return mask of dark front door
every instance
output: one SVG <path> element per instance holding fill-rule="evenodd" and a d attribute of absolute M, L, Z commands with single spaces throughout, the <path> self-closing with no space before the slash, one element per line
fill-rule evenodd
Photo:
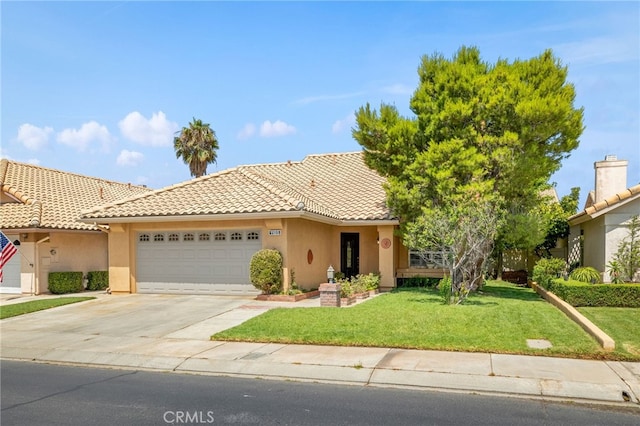
<path fill-rule="evenodd" d="M 359 274 L 359 233 L 341 233 L 341 270 L 345 275 L 346 279 Z"/>

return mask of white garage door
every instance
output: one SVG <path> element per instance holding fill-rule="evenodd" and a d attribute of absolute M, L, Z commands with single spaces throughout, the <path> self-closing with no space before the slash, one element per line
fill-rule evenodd
<path fill-rule="evenodd" d="M 20 246 L 18 246 L 17 251 L 8 262 L 4 265 L 2 273 L 3 279 L 0 285 L 0 293 L 4 293 L 21 294 L 21 259 Z M 8 236 L 10 241 L 14 241 L 16 237 Z"/>
<path fill-rule="evenodd" d="M 260 230 L 206 230 L 208 231 L 158 232 L 142 232 L 137 234 L 137 288 L 139 293 L 229 294 L 242 294 L 259 293 L 250 282 L 249 266 L 252 255 L 262 248 Z"/>

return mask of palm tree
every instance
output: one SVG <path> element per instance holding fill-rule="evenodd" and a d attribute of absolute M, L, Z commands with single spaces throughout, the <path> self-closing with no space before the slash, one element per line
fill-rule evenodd
<path fill-rule="evenodd" d="M 199 177 L 205 175 L 208 164 L 216 163 L 217 155 L 217 151 L 219 147 L 215 132 L 211 129 L 209 124 L 205 123 L 198 119 L 193 118 L 188 127 L 183 127 L 182 129 L 174 139 L 174 147 L 176 154 L 176 158 L 182 158 L 185 164 L 189 165 L 190 172 L 193 177 Z"/>

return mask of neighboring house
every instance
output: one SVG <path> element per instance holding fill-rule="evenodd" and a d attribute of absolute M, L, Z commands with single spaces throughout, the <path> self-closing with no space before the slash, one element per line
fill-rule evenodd
<path fill-rule="evenodd" d="M 80 271 L 85 274 L 90 271 L 108 270 L 108 236 L 95 223 L 78 221 L 81 211 L 109 202 L 150 191 L 146 188 L 99 179 L 2 159 L 0 163 L 0 228 L 19 249 L 5 267 L 0 292 L 37 294 L 48 292 L 48 272 Z"/>
<path fill-rule="evenodd" d="M 570 230 L 568 263 L 578 263 L 584 266 L 591 266 L 603 273 L 603 282 L 611 282 L 607 266 L 617 251 L 620 243 L 629 234 L 628 225 L 631 216 L 640 215 L 640 183 L 627 189 L 627 160 L 618 160 L 615 156 L 607 156 L 604 161 L 595 162 L 595 190 L 589 193 L 584 210 L 569 218 Z"/>
<path fill-rule="evenodd" d="M 110 287 L 115 294 L 132 292 L 213 294 L 220 293 L 251 293 L 255 291 L 249 280 L 249 266 L 252 255 L 261 248 L 275 248 L 283 254 L 285 287 L 292 278 L 302 288 L 314 288 L 327 280 L 327 270 L 330 265 L 347 276 L 378 271 L 381 275 L 381 289 L 395 288 L 396 277 L 414 274 L 443 276 L 441 270 L 425 269 L 416 256 L 411 256 L 395 234 L 398 223 L 386 206 L 385 179 L 365 165 L 362 152 L 308 156 L 300 162 L 240 166 L 86 211 L 80 220 L 108 227 Z"/>

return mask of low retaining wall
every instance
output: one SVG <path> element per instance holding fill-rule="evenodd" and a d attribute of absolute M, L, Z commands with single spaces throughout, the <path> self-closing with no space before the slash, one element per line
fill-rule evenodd
<path fill-rule="evenodd" d="M 573 307 L 554 294 L 547 291 L 536 283 L 534 282 L 529 283 L 533 289 L 546 300 L 555 306 L 568 316 L 571 319 L 578 324 L 589 334 L 594 337 L 605 350 L 615 350 L 615 341 Z"/>

